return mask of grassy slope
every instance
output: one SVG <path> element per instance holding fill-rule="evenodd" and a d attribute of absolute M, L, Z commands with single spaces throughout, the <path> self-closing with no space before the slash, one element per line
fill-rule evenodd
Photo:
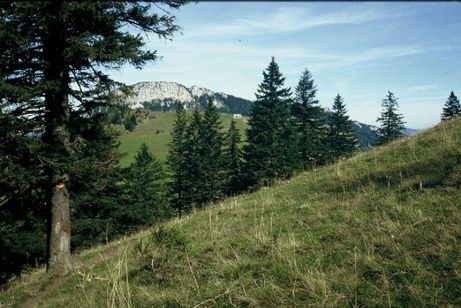
<path fill-rule="evenodd" d="M 40 298 L 43 306 L 81 307 L 86 306 L 216 306 L 246 306 L 367 305 L 371 306 L 410 305 L 416 306 L 460 303 L 461 285 L 461 118 L 386 146 L 362 153 L 333 165 L 298 176 L 287 182 L 253 193 L 227 199 L 204 210 L 164 224 L 160 233 L 142 232 L 120 244 L 119 253 L 107 263 L 96 266 L 87 274 L 75 275 L 61 286 Z M 0 294 L 0 302 L 19 301 L 33 285 L 40 285 L 41 272 L 36 272 L 12 283 L 9 289 Z M 102 246 L 82 254 L 103 253 L 106 247 Z"/>
<path fill-rule="evenodd" d="M 127 166 L 132 162 L 137 151 L 143 142 L 146 142 L 153 154 L 158 158 L 163 161 L 166 159 L 168 152 L 168 145 L 171 139 L 170 135 L 174 121 L 175 116 L 174 112 L 155 112 L 155 119 L 147 119 L 138 125 L 133 132 L 123 131 L 120 137 L 120 151 L 127 154 L 121 161 L 121 166 Z M 237 127 L 243 137 L 247 125 L 244 119 L 236 119 Z M 223 126 L 227 130 L 233 115 L 227 114 L 221 114 L 221 118 Z"/>

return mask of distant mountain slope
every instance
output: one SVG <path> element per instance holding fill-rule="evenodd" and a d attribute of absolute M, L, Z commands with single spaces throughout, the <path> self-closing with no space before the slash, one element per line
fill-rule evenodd
<path fill-rule="evenodd" d="M 178 101 L 184 104 L 186 109 L 190 111 L 198 104 L 201 108 L 206 104 L 208 96 L 212 97 L 213 101 L 219 112 L 232 114 L 238 113 L 248 117 L 251 113 L 252 101 L 225 93 L 213 91 L 209 89 L 197 86 L 188 87 L 177 82 L 159 81 L 150 81 L 148 82 L 140 82 L 133 85 L 133 95 L 121 99 L 120 102 L 127 105 L 131 108 L 144 108 L 156 111 L 174 111 L 174 102 Z M 369 147 L 374 145 L 376 141 L 375 126 L 354 121 L 354 128 L 360 147 Z M 416 133 L 418 130 L 407 128 L 404 132 L 409 135 Z M 330 113 L 329 108 L 324 109 L 326 114 Z"/>
<path fill-rule="evenodd" d="M 203 107 L 207 101 L 207 97 L 211 97 L 218 111 L 225 113 L 238 113 L 244 115 L 250 115 L 252 102 L 248 100 L 228 94 L 220 92 L 215 92 L 205 88 L 196 86 L 188 87 L 176 82 L 158 81 L 152 81 L 148 82 L 141 82 L 133 85 L 133 95 L 122 99 L 121 102 L 133 108 L 147 108 L 156 111 L 170 111 L 174 110 L 174 103 L 178 101 L 184 104 L 187 110 L 192 110 L 198 104 Z"/>
<path fill-rule="evenodd" d="M 376 131 L 377 127 L 372 125 L 361 123 L 357 121 L 353 121 L 354 126 L 354 130 L 360 147 L 369 147 L 375 145 L 377 138 L 375 131 Z"/>

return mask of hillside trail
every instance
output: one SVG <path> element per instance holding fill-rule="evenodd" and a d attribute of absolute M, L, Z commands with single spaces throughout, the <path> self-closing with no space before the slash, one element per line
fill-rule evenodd
<path fill-rule="evenodd" d="M 45 289 L 41 291 L 39 290 L 41 286 L 37 286 L 35 291 L 38 292 L 31 298 L 30 298 L 25 302 L 18 305 L 17 307 L 22 308 L 32 308 L 37 307 L 40 300 L 64 284 L 72 275 L 72 274 L 69 275 L 56 277 L 51 281 Z M 102 253 L 103 254 L 99 253 L 88 261 L 84 263 L 78 259 L 74 259 L 75 267 L 74 272 L 81 273 L 87 271 L 100 264 L 108 260 L 117 254 L 119 248 L 122 244 L 119 244 L 109 248 Z"/>

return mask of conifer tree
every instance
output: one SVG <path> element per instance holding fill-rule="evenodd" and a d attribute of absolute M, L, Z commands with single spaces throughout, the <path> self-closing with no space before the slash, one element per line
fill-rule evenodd
<path fill-rule="evenodd" d="M 186 209 L 185 194 L 185 171 L 187 163 L 186 146 L 186 138 L 188 123 L 187 116 L 183 105 L 179 101 L 176 105 L 175 121 L 173 126 L 172 135 L 172 140 L 169 146 L 169 154 L 167 159 L 171 180 L 169 187 L 170 187 L 170 200 L 172 207 L 176 209 L 180 213 Z"/>
<path fill-rule="evenodd" d="M 446 121 L 454 118 L 461 115 L 461 105 L 457 97 L 454 93 L 452 90 L 443 108 L 443 111 L 441 117 L 442 121 Z"/>
<path fill-rule="evenodd" d="M 166 201 L 165 203 L 166 196 L 165 183 L 166 177 L 162 165 L 150 152 L 146 144 L 143 143 L 135 156 L 135 160 L 126 171 L 126 175 L 124 181 L 124 197 L 126 206 L 123 211 L 117 213 L 118 219 L 123 220 L 125 225 L 142 226 L 148 226 L 168 216 L 169 214 Z"/>
<path fill-rule="evenodd" d="M 357 144 L 357 140 L 354 133 L 353 128 L 353 124 L 349 117 L 342 97 L 338 93 L 334 100 L 332 111 L 333 111 L 329 119 L 329 124 L 330 126 L 328 135 L 330 148 L 332 159 L 336 159 L 340 157 L 350 155 L 356 148 Z"/>
<path fill-rule="evenodd" d="M 299 140 L 298 147 L 302 168 L 307 169 L 326 162 L 328 149 L 326 145 L 326 133 L 325 122 L 323 118 L 323 113 L 316 96 L 317 89 L 315 85 L 312 76 L 306 68 L 301 76 L 295 91 L 295 103 L 292 108 L 296 121 L 296 128 Z"/>
<path fill-rule="evenodd" d="M 47 179 L 39 190 L 45 192 L 49 216 L 48 258 L 47 269 L 50 274 L 61 274 L 73 269 L 70 254 L 70 231 L 69 184 L 71 180 L 71 166 L 75 159 L 74 140 L 88 141 L 72 134 L 72 126 L 77 125 L 81 119 L 90 118 L 101 105 L 106 103 L 116 85 L 101 68 L 118 69 L 124 64 L 131 64 L 140 69 L 146 62 L 157 60 L 156 52 L 142 50 L 145 43 L 143 36 L 126 31 L 126 27 L 131 27 L 136 31 L 156 34 L 162 38 L 168 39 L 178 30 L 173 16 L 164 9 L 158 14 L 155 10 L 159 3 L 141 2 L 85 1 L 81 2 L 57 0 L 53 1 L 15 1 L 1 2 L 0 9 L 0 59 L 0 88 L 1 102 L 16 118 L 21 119 L 22 132 L 23 136 L 40 136 L 43 143 L 40 154 L 43 170 Z M 179 0 L 163 1 L 168 8 L 177 8 L 184 3 Z"/>
<path fill-rule="evenodd" d="M 203 187 L 205 180 L 202 156 L 203 152 L 202 148 L 203 144 L 201 136 L 203 129 L 202 115 L 197 106 L 193 112 L 191 120 L 187 128 L 184 151 L 186 163 L 183 168 L 184 182 L 184 189 L 183 196 L 185 205 L 184 210 L 187 211 L 194 207 L 198 207 L 205 199 L 205 191 Z"/>
<path fill-rule="evenodd" d="M 124 126 L 126 130 L 130 131 L 130 132 L 134 130 L 137 125 L 137 122 L 135 114 L 131 114 L 127 119 L 125 124 Z"/>
<path fill-rule="evenodd" d="M 209 97 L 203 114 L 203 118 L 199 133 L 199 143 L 201 143 L 200 151 L 203 179 L 202 187 L 203 195 L 202 199 L 199 201 L 202 203 L 213 201 L 222 197 L 224 185 L 223 162 L 222 148 L 223 148 L 224 137 L 222 131 L 223 127 L 220 120 L 220 116 L 216 108 L 213 104 L 212 98 Z"/>
<path fill-rule="evenodd" d="M 382 145 L 391 141 L 399 137 L 403 136 L 404 126 L 403 115 L 398 113 L 398 104 L 397 99 L 391 91 L 388 91 L 387 97 L 383 100 L 382 105 L 383 109 L 380 117 L 378 117 L 377 121 L 382 123 L 381 124 L 377 131 L 377 143 Z"/>
<path fill-rule="evenodd" d="M 227 144 L 225 149 L 224 156 L 225 176 L 227 180 L 225 186 L 225 192 L 229 195 L 235 194 L 242 190 L 242 175 L 243 153 L 240 146 L 241 138 L 239 131 L 236 126 L 236 122 L 233 118 L 226 136 L 226 142 Z"/>
<path fill-rule="evenodd" d="M 245 177 L 249 185 L 262 185 L 269 184 L 273 179 L 286 176 L 288 168 L 287 152 L 284 147 L 286 144 L 281 135 L 287 132 L 287 124 L 290 118 L 290 105 L 292 101 L 290 89 L 284 85 L 285 79 L 280 72 L 278 65 L 272 56 L 270 64 L 263 73 L 263 80 L 259 86 L 256 95 L 256 100 L 253 105 L 247 133 L 247 143 L 244 150 L 244 155 L 246 163 L 245 168 Z"/>

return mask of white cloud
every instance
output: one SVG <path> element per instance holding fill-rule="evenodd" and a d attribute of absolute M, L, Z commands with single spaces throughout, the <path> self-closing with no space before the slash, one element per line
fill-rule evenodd
<path fill-rule="evenodd" d="M 171 58 L 175 54 L 184 58 L 193 56 L 205 60 L 213 61 L 218 58 L 220 62 L 227 62 L 238 63 L 237 58 L 256 58 L 260 59 L 266 63 L 271 56 L 275 56 L 279 61 L 284 60 L 307 60 L 320 68 L 339 67 L 347 65 L 351 65 L 378 60 L 395 58 L 415 55 L 430 50 L 413 45 L 391 46 L 378 47 L 346 52 L 327 52 L 320 50 L 298 47 L 279 47 L 273 46 L 259 47 L 238 43 L 208 42 L 187 40 L 172 44 L 169 56 Z"/>
<path fill-rule="evenodd" d="M 415 92 L 426 91 L 433 90 L 438 88 L 438 85 L 432 84 L 428 84 L 426 85 L 417 85 L 405 88 L 404 90 L 407 92 Z"/>
<path fill-rule="evenodd" d="M 376 10 L 365 7 L 365 9 L 358 9 L 322 14 L 314 14 L 306 8 L 298 7 L 282 7 L 269 14 L 251 14 L 244 18 L 237 18 L 224 23 L 203 25 L 198 28 L 183 31 L 187 36 L 192 37 L 232 36 L 248 36 L 289 32 L 304 30 L 316 27 L 336 25 L 358 24 L 390 17 L 395 17 L 395 14 L 391 15 L 381 13 Z"/>

